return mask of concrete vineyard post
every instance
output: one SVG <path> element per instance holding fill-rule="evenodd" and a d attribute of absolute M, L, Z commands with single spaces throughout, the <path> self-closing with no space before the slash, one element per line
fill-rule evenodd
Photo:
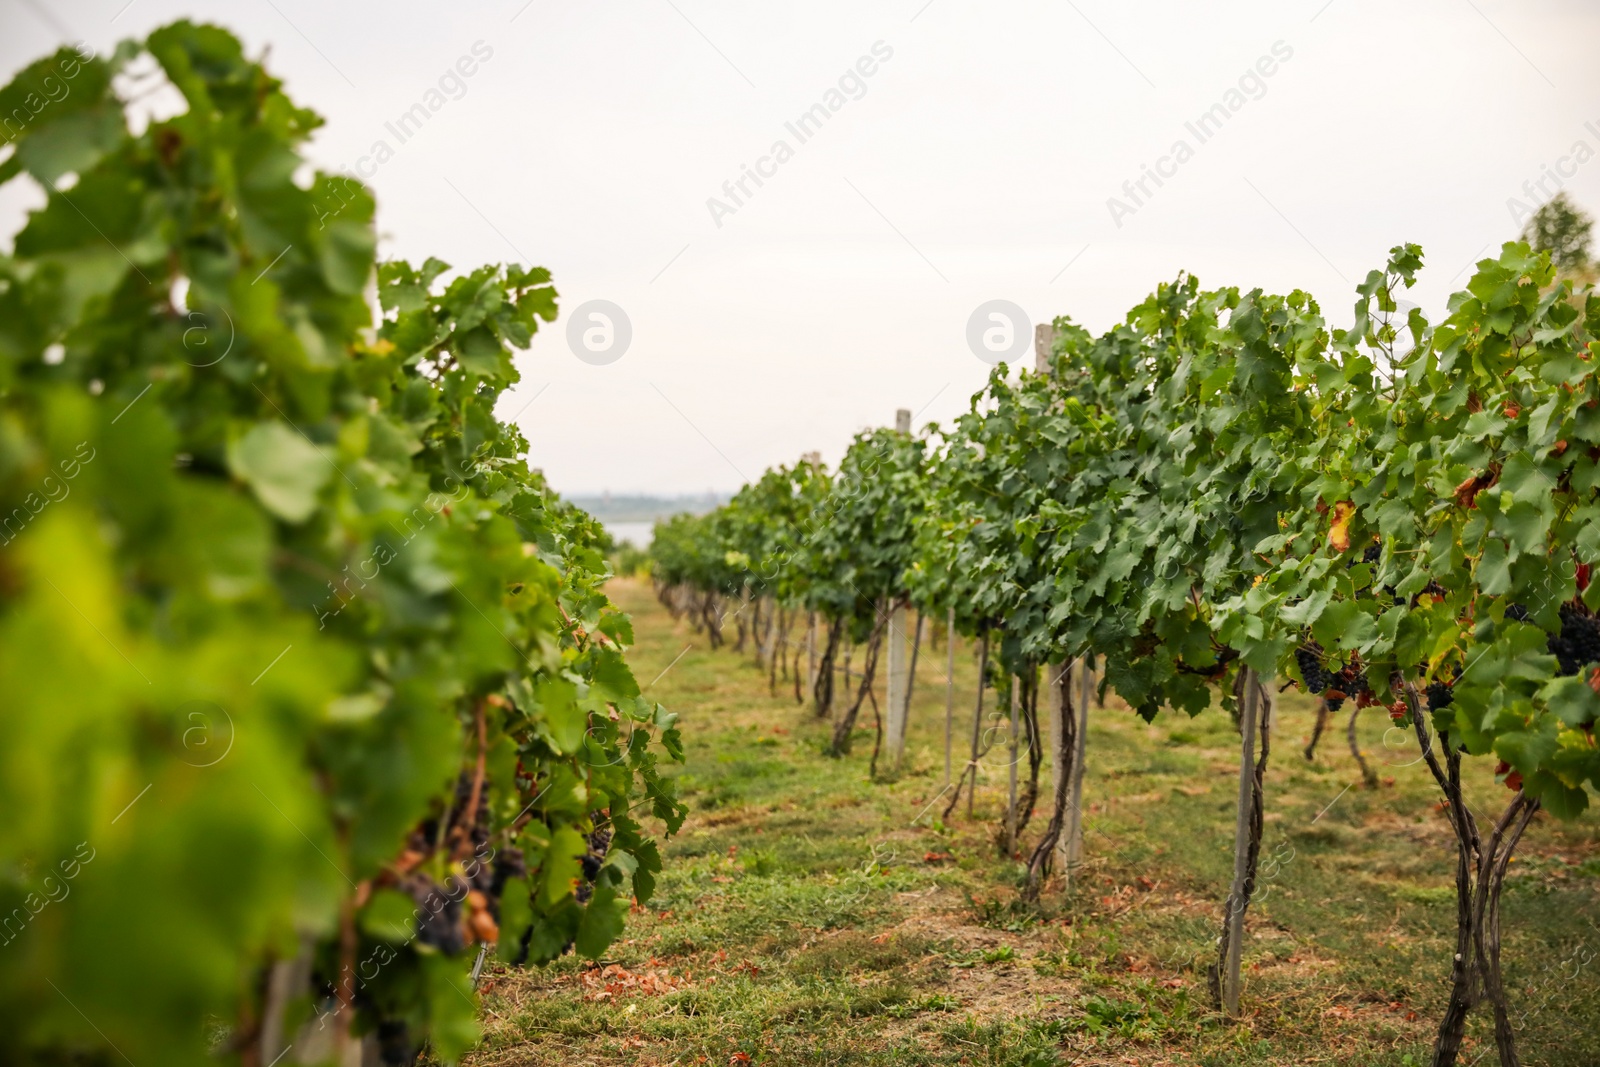
<path fill-rule="evenodd" d="M 911 631 L 911 647 L 901 730 L 901 741 L 900 752 L 896 759 L 896 769 L 904 755 L 905 745 L 909 732 L 910 706 L 914 696 L 918 664 L 926 621 L 926 614 L 919 609 L 916 614 L 916 621 Z"/>
<path fill-rule="evenodd" d="M 1066 736 L 1067 714 L 1061 686 L 1063 673 L 1071 671 L 1071 664 L 1045 663 L 1043 679 L 1047 728 L 1049 732 L 1049 750 L 1052 756 L 1052 774 L 1057 782 L 1071 780 L 1062 776 L 1070 774 L 1071 753 L 1063 753 L 1062 747 Z M 1054 863 L 1066 878 L 1071 878 L 1068 863 L 1068 833 L 1064 830 L 1056 839 Z"/>
<path fill-rule="evenodd" d="M 846 622 L 843 640 L 844 644 L 843 667 L 844 691 L 848 696 L 851 686 L 851 663 L 853 648 L 852 636 L 850 630 L 850 624 Z"/>
<path fill-rule="evenodd" d="M 897 770 L 903 757 L 909 695 L 909 661 L 907 645 L 907 605 L 903 598 L 895 597 L 892 602 L 886 638 L 888 643 L 886 748 L 890 767 Z M 895 430 L 900 433 L 910 433 L 912 412 L 908 409 L 899 409 L 896 413 Z"/>
<path fill-rule="evenodd" d="M 1053 773 L 1066 776 L 1071 793 L 1065 826 L 1058 840 L 1058 857 L 1064 876 L 1064 885 L 1070 887 L 1073 868 L 1081 862 L 1082 844 L 1081 803 L 1085 753 L 1087 714 L 1092 678 L 1085 656 L 1079 656 L 1078 697 L 1073 712 L 1077 718 L 1070 764 L 1053 768 Z M 1034 338 L 1036 372 L 1044 376 L 1052 373 L 1054 327 L 1049 322 L 1035 325 Z M 1061 717 L 1069 711 L 1053 684 L 1047 710 L 1053 736 L 1059 738 L 1068 725 Z M 1046 678 L 1059 678 L 1074 668 L 1072 662 L 1046 664 Z"/>
<path fill-rule="evenodd" d="M 1071 791 L 1066 832 L 1068 871 L 1082 863 L 1082 798 L 1086 764 L 1086 742 L 1088 709 L 1095 689 L 1092 661 L 1088 655 L 1078 657 L 1078 693 L 1077 706 L 1074 710 L 1076 717 L 1075 741 L 1070 776 Z"/>
<path fill-rule="evenodd" d="M 1020 676 L 1012 675 L 1010 681 L 1011 695 L 1010 700 L 1008 800 L 1005 829 L 1006 852 L 1008 856 L 1015 851 L 1017 838 L 1018 814 L 1019 707 L 1021 683 Z"/>
<path fill-rule="evenodd" d="M 887 644 L 887 718 L 885 739 L 889 766 L 898 767 L 904 743 L 905 705 L 908 678 L 907 621 L 907 610 L 903 601 L 896 598 L 890 610 L 886 638 Z"/>
<path fill-rule="evenodd" d="M 1256 755 L 1258 741 L 1265 754 L 1271 722 L 1272 703 L 1269 685 L 1264 684 L 1253 669 L 1246 667 L 1242 682 L 1243 690 L 1240 701 L 1240 768 L 1233 881 L 1226 907 L 1218 989 L 1223 1011 L 1230 1018 L 1238 1018 L 1241 988 L 1241 967 L 1245 912 L 1253 894 L 1264 804 L 1260 772 L 1264 770 Z"/>
<path fill-rule="evenodd" d="M 806 644 L 807 666 L 807 692 L 815 693 L 817 678 L 816 619 L 816 613 L 808 610 L 807 617 L 807 631 Z"/>
<path fill-rule="evenodd" d="M 983 709 L 983 698 L 987 673 L 989 642 L 989 635 L 986 630 L 982 636 L 978 652 L 978 677 L 971 742 L 971 752 L 969 764 L 972 780 L 967 796 L 967 815 L 969 819 L 973 816 L 977 783 L 979 748 L 981 736 Z"/>
<path fill-rule="evenodd" d="M 946 638 L 947 650 L 947 680 L 944 750 L 944 783 L 947 788 L 952 780 L 952 754 L 954 699 L 954 683 L 953 679 L 955 662 L 954 638 L 955 612 L 953 607 L 948 609 Z"/>

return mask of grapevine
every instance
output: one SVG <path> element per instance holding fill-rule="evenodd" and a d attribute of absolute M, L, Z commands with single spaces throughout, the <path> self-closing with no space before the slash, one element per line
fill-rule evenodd
<path fill-rule="evenodd" d="M 0 95 L 9 113 L 53 73 L 77 65 L 72 94 L 35 117 L 0 168 L 0 182 L 26 173 L 48 190 L 0 266 L 0 513 L 16 518 L 0 548 L 0 719 L 9 739 L 0 757 L 0 911 L 32 913 L 34 896 L 15 872 L 85 849 L 94 857 L 74 889 L 0 952 L 0 1020 L 18 1057 L 56 1060 L 90 1050 L 164 1064 L 338 1055 L 371 1038 L 387 1063 L 410 1063 L 423 1047 L 452 1060 L 476 1040 L 473 954 L 544 963 L 570 950 L 596 957 L 617 937 L 631 901 L 649 899 L 661 860 L 646 823 L 675 830 L 685 814 L 657 760 L 683 758 L 674 716 L 643 698 L 625 659 L 632 626 L 606 599 L 601 527 L 559 499 L 527 463 L 525 439 L 493 414 L 496 401 L 520 377 L 512 358 L 558 310 L 550 275 L 539 267 L 377 263 L 372 194 L 350 178 L 302 170 L 301 146 L 320 123 L 224 30 L 180 21 L 97 59 L 66 51 L 28 67 Z M 148 56 L 188 107 L 132 133 L 113 79 Z M 39 503 L 70 470 L 73 492 Z"/>
<path fill-rule="evenodd" d="M 1600 422 L 1590 348 L 1600 301 L 1557 280 L 1545 256 L 1514 242 L 1480 267 L 1437 328 L 1417 309 L 1400 316 L 1398 297 L 1423 266 L 1420 249 L 1402 245 L 1359 286 L 1354 325 L 1331 330 L 1307 295 L 1202 289 L 1187 275 L 1163 287 L 1100 338 L 1060 318 L 1048 373 L 1013 375 L 1002 365 L 953 426 L 930 428 L 922 484 L 904 498 L 921 517 L 901 581 L 922 610 L 954 609 L 957 627 L 993 651 L 994 680 L 1036 677 L 1041 664 L 1093 654 L 1104 667 L 1103 683 L 1146 720 L 1169 708 L 1196 715 L 1217 698 L 1236 718 L 1258 678 L 1282 677 L 1321 697 L 1325 715 L 1353 701 L 1349 737 L 1370 787 L 1378 783 L 1354 742 L 1355 714 L 1376 704 L 1416 734 L 1459 843 L 1461 918 L 1452 1002 L 1441 1024 L 1435 1063 L 1452 1063 L 1479 983 L 1494 1013 L 1503 1062 L 1515 1062 L 1515 1040 L 1499 978 L 1498 899 L 1508 857 L 1537 811 L 1576 818 L 1600 781 L 1593 729 L 1600 707 L 1592 676 L 1600 677 L 1600 592 L 1586 579 L 1600 543 Z M 1480 834 L 1459 790 L 1464 758 L 1493 754 L 1513 800 L 1490 833 Z M 1268 734 L 1261 731 L 1254 765 L 1246 875 L 1225 910 L 1231 915 L 1249 901 L 1259 841 Z"/>

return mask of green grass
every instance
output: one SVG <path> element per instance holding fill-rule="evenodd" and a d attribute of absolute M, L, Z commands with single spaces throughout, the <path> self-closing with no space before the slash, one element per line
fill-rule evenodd
<path fill-rule="evenodd" d="M 1412 740 L 1391 732 L 1381 710 L 1364 711 L 1360 739 L 1385 784 L 1367 791 L 1345 744 L 1343 716 L 1325 734 L 1314 764 L 1300 755 L 1311 728 L 1310 704 L 1291 692 L 1282 697 L 1270 768 L 1262 895 L 1249 911 L 1243 1021 L 1229 1024 L 1212 1012 L 1205 986 L 1230 871 L 1237 767 L 1236 736 L 1219 712 L 1145 725 L 1113 701 L 1091 712 L 1085 863 L 1070 893 L 1055 879 L 1036 908 L 1017 899 L 1022 864 L 998 857 L 994 843 L 1005 787 L 1004 764 L 986 765 L 972 821 L 960 810 L 941 826 L 945 654 L 923 648 L 906 769 L 895 781 L 869 781 L 870 714 L 855 755 L 839 761 L 821 755 L 828 727 L 794 702 L 789 684 L 768 696 L 765 670 L 672 622 L 640 582 L 616 581 L 611 592 L 636 621 L 635 673 L 649 681 L 692 644 L 649 693 L 683 715 L 690 756 L 680 782 L 692 816 L 668 847 L 659 891 L 600 965 L 568 958 L 540 971 L 490 970 L 485 988 L 484 1042 L 467 1060 L 472 1066 L 597 1064 L 1100 1064 L 1425 1064 L 1443 999 L 1453 941 L 1452 842 Z M 1526 1064 L 1586 1065 L 1600 1057 L 1600 841 L 1593 817 L 1564 827 L 1541 815 L 1514 862 L 1504 909 L 1506 973 Z M 969 729 L 975 671 L 969 649 L 957 646 L 957 735 Z M 1479 760 L 1470 765 L 1473 804 L 1482 814 L 1508 798 Z M 1464 1061 L 1496 1062 L 1485 1016 L 1475 1016 Z M 1025 841 L 1037 840 L 1048 813 L 1038 813 Z"/>

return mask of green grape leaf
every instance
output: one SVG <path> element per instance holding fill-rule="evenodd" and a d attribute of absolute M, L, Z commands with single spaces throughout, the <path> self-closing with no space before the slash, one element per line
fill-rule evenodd
<path fill-rule="evenodd" d="M 249 485 L 263 505 L 280 518 L 293 524 L 305 521 L 316 508 L 318 494 L 333 472 L 331 461 L 294 429 L 280 421 L 266 421 L 256 424 L 228 445 L 228 462 L 230 470 Z"/>
<path fill-rule="evenodd" d="M 415 935 L 417 918 L 415 904 L 409 896 L 392 889 L 379 889 L 373 895 L 367 906 L 360 913 L 359 921 L 361 930 L 370 936 L 381 940 L 399 943 L 407 942 Z"/>
<path fill-rule="evenodd" d="M 588 844 L 583 835 L 569 827 L 560 827 L 553 832 L 541 866 L 539 898 L 542 907 L 549 909 L 571 894 L 582 872 L 580 860 L 588 852 Z"/>
<path fill-rule="evenodd" d="M 530 892 L 527 881 L 521 878 L 508 879 L 500 899 L 500 919 L 499 926 L 500 938 L 497 949 L 497 957 L 504 963 L 511 963 L 520 952 L 521 941 L 533 921 L 533 911 L 530 901 Z"/>
<path fill-rule="evenodd" d="M 575 950 L 588 959 L 598 959 L 622 932 L 630 903 L 627 896 L 618 891 L 622 876 L 615 870 L 608 871 L 603 868 L 601 877 L 597 879 L 591 898 L 584 909 L 575 940 Z"/>

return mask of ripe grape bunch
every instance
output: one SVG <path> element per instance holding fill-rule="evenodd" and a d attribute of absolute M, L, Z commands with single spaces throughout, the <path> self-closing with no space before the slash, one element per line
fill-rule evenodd
<path fill-rule="evenodd" d="M 1326 693 L 1325 700 L 1330 711 L 1338 711 L 1348 696 L 1371 692 L 1364 670 L 1351 666 L 1347 666 L 1338 671 L 1330 671 L 1322 664 L 1320 648 L 1313 642 L 1296 649 L 1296 659 L 1307 688 L 1313 694 Z"/>
<path fill-rule="evenodd" d="M 1318 694 L 1329 688 L 1334 679 L 1334 675 L 1325 669 L 1321 661 L 1320 650 L 1310 646 L 1302 646 L 1296 650 L 1296 660 L 1307 688 L 1312 694 Z"/>
<path fill-rule="evenodd" d="M 1561 632 L 1548 638 L 1548 650 L 1558 658 L 1561 675 L 1575 675 L 1587 664 L 1600 663 L 1600 620 L 1582 613 L 1573 605 L 1564 605 L 1561 609 Z"/>

